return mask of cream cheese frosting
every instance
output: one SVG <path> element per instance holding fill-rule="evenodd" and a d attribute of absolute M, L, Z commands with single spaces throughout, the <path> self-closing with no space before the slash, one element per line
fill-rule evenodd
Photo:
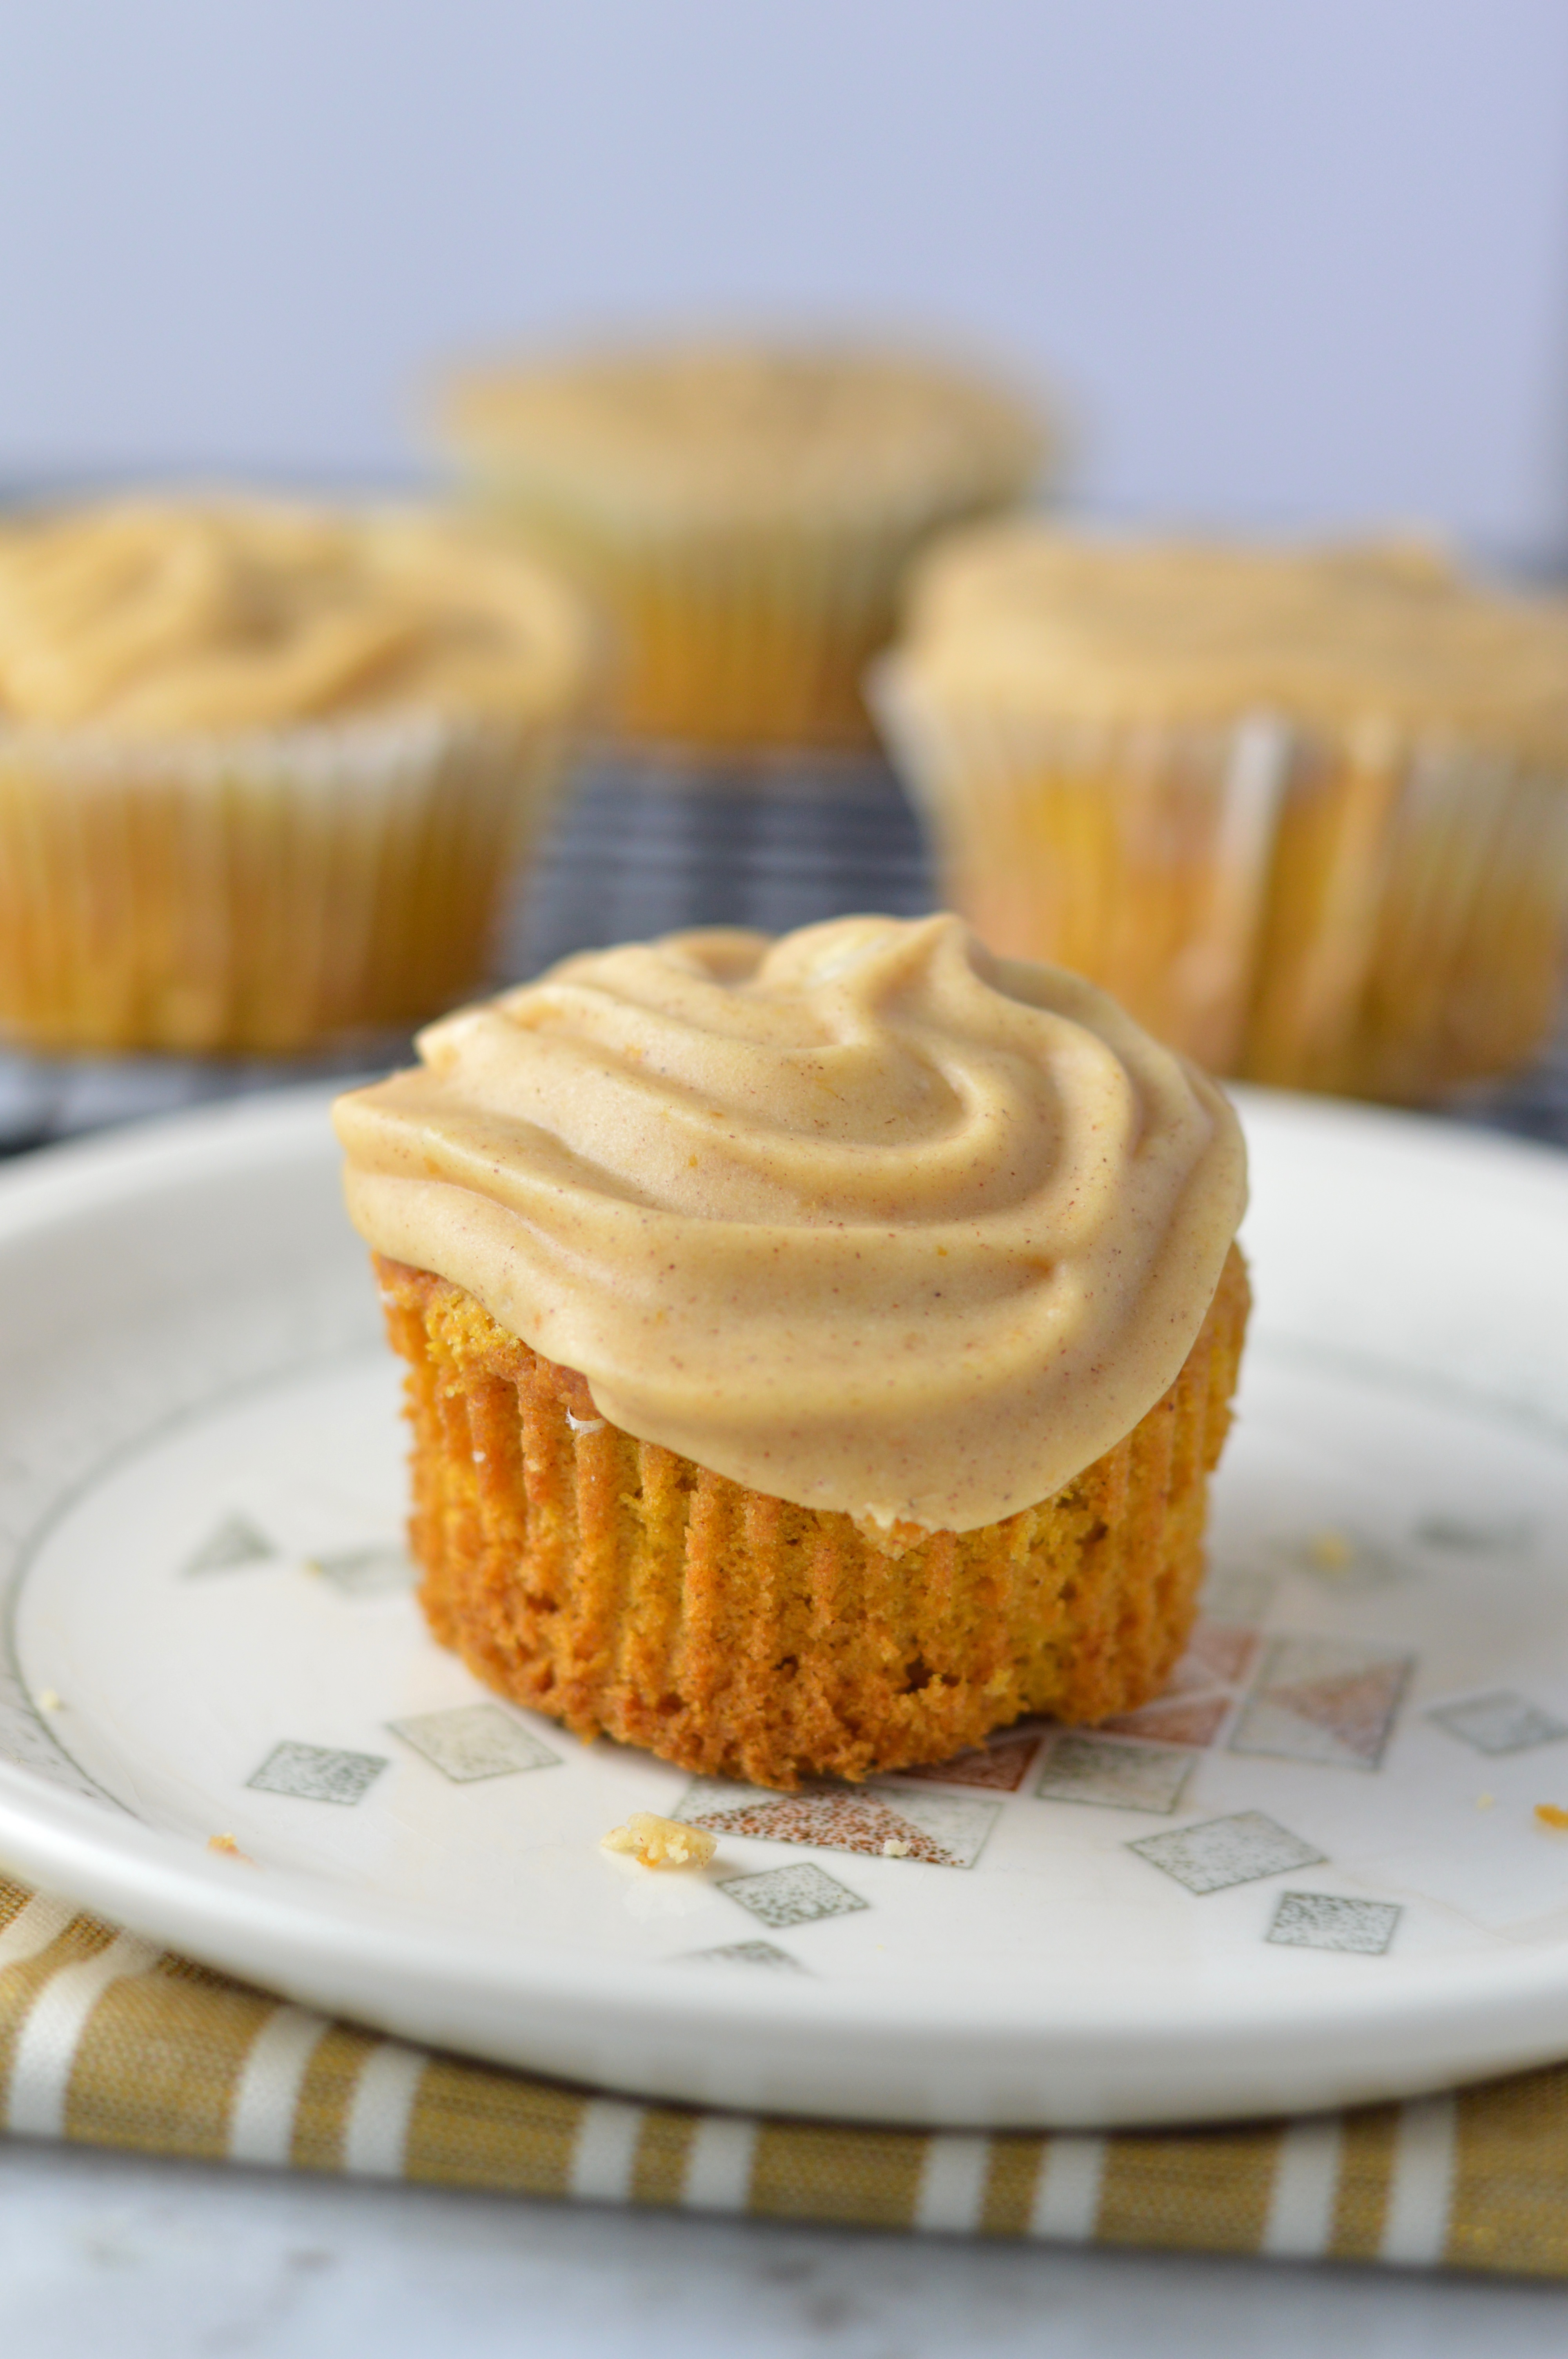
<path fill-rule="evenodd" d="M 1518 594 L 1467 578 L 1433 546 L 1414 541 L 1311 548 L 1094 538 L 1022 521 L 956 533 L 934 549 L 915 574 L 898 669 L 913 684 L 952 696 L 983 696 L 997 708 L 1093 723 L 1227 723 L 1247 709 L 1268 709 L 1297 723 L 1347 732 L 1379 726 L 1405 735 L 1448 731 L 1560 761 L 1568 751 L 1568 601 Z"/>
<path fill-rule="evenodd" d="M 424 1030 L 420 1067 L 337 1101 L 351 1217 L 379 1252 L 455 1282 L 535 1351 L 584 1374 L 601 1416 L 760 1492 L 871 1520 L 963 1531 L 1046 1498 L 1131 1429 L 1175 1378 L 1206 1313 L 1245 1202 L 1245 1156 L 1236 1118 L 1219 1090 L 1078 977 L 987 953 L 955 917 L 843 919 L 781 937 L 709 930 L 568 959 L 539 979 Z"/>
<path fill-rule="evenodd" d="M 922 516 L 990 506 L 1022 493 L 1042 461 L 1046 438 L 1039 416 L 1009 395 L 957 368 L 890 352 L 827 346 L 697 343 L 607 352 L 557 362 L 473 369 L 456 378 L 444 403 L 448 433 L 465 456 L 517 487 L 577 509 L 715 521 L 902 515 Z"/>
<path fill-rule="evenodd" d="M 262 499 L 144 497 L 27 516 L 0 526 L 0 723 L 95 727 L 136 734 L 266 729 L 349 713 L 417 709 L 531 717 L 578 701 L 589 675 L 589 627 L 574 596 L 523 557 L 418 511 L 338 512 Z"/>

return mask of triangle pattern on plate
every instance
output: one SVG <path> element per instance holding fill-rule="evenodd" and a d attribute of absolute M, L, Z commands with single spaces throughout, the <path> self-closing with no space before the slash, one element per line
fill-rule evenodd
<path fill-rule="evenodd" d="M 180 1568 L 186 1577 L 237 1569 L 243 1566 L 276 1559 L 281 1554 L 276 1543 L 246 1515 L 237 1511 L 222 1519 Z"/>

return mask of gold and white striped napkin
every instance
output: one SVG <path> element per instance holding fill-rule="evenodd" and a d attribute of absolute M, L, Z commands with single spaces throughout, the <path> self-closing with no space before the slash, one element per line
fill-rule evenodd
<path fill-rule="evenodd" d="M 16 2134 L 209 2159 L 596 2201 L 909 2230 L 1568 2276 L 1568 2067 L 1554 2067 L 1442 2096 L 1286 2123 L 1112 2135 L 956 2134 L 764 2119 L 625 2101 L 421 2049 L 334 2022 L 211 1973 L 0 1875 L 0 2124 Z"/>

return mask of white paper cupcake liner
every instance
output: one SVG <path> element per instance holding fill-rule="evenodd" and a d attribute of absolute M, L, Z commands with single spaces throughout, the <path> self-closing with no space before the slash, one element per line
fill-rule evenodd
<path fill-rule="evenodd" d="M 913 558 L 934 532 L 1008 506 L 1009 493 L 936 513 L 914 504 L 878 518 L 825 514 L 807 520 L 741 518 L 722 526 L 678 516 L 569 515 L 534 503 L 501 473 L 477 477 L 473 495 L 533 553 L 562 570 L 596 601 L 616 637 L 615 710 L 625 736 L 721 748 L 755 746 L 870 748 L 876 737 L 861 689 L 866 666 L 893 636 L 899 587 Z"/>
<path fill-rule="evenodd" d="M 934 693 L 897 655 L 874 667 L 869 692 L 886 742 L 934 836 L 945 894 L 994 951 L 1069 965 L 1107 987 L 1154 1032 L 1212 1070 L 1274 1083 L 1414 1103 L 1526 1062 L 1549 1032 L 1560 986 L 1568 899 L 1568 775 L 1448 739 L 1403 740 L 1384 730 L 1334 738 L 1259 712 L 1221 727 L 1092 724 L 1000 711 Z"/>
<path fill-rule="evenodd" d="M 0 734 L 0 1035 L 37 1049 L 285 1053 L 426 1019 L 482 984 L 507 879 L 546 810 L 559 769 L 559 727 L 431 713 L 313 724 L 265 734 L 138 744 L 87 730 L 15 729 Z"/>

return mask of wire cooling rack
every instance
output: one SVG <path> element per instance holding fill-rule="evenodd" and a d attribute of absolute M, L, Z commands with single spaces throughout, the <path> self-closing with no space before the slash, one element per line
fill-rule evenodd
<path fill-rule="evenodd" d="M 587 764 L 509 914 L 493 983 L 523 980 L 571 951 L 697 926 L 731 924 L 778 933 L 814 920 L 866 910 L 916 916 L 934 906 L 928 864 L 916 821 L 890 770 L 877 759 L 782 755 L 719 765 L 669 756 L 595 759 Z M 408 1060 L 406 1036 L 356 1040 L 330 1054 L 296 1060 L 141 1057 L 47 1059 L 0 1050 L 0 1154 L 11 1154 L 124 1122 L 310 1079 L 355 1074 Z"/>
<path fill-rule="evenodd" d="M 919 826 L 892 774 L 880 760 L 824 755 L 762 756 L 730 763 L 700 762 L 675 755 L 601 757 L 588 763 L 511 911 L 493 981 L 523 980 L 571 951 L 697 926 L 732 924 L 773 932 L 859 910 L 913 917 L 935 906 L 931 872 Z M 297 1060 L 205 1060 L 162 1057 L 49 1060 L 0 1051 L 0 1156 L 128 1121 L 307 1079 L 354 1074 L 407 1060 L 406 1037 L 359 1040 L 330 1055 Z M 1499 1086 L 1467 1093 L 1446 1110 L 1459 1117 L 1568 1145 L 1568 1029 L 1533 1071 Z"/>

